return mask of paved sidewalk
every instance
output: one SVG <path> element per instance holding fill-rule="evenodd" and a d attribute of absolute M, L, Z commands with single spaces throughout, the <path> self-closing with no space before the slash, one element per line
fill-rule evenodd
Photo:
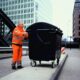
<path fill-rule="evenodd" d="M 61 54 L 60 64 L 54 68 L 51 68 L 51 64 L 50 60 L 49 62 L 42 61 L 42 64 L 47 64 L 44 66 L 45 65 L 39 66 L 39 65 L 35 67 L 28 66 L 20 70 L 18 70 L 0 79 L 1 80 L 53 80 L 54 79 L 61 68 L 61 66 L 62 66 L 64 62 L 67 57 L 67 54 L 63 54 L 62 56 Z M 50 65 L 48 65 L 49 63 Z"/>
<path fill-rule="evenodd" d="M 68 57 L 68 58 L 63 68 L 59 77 L 58 76 L 58 80 L 80 80 L 80 49 L 75 49 L 71 48 L 73 49 L 68 49 L 67 52 L 68 54 L 69 52 Z"/>

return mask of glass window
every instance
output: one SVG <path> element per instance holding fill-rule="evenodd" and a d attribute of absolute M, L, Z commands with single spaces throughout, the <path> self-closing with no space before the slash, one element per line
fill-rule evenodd
<path fill-rule="evenodd" d="M 80 31 L 80 27 L 79 25 L 79 29 Z"/>
<path fill-rule="evenodd" d="M 18 5 L 18 10 L 20 7 L 20 5 Z"/>
<path fill-rule="evenodd" d="M 5 6 L 5 2 L 4 1 L 3 6 Z"/>
<path fill-rule="evenodd" d="M 0 7 L 2 7 L 2 4 L 0 4 Z"/>
<path fill-rule="evenodd" d="M 20 16 L 18 14 L 17 18 L 20 19 Z"/>
<path fill-rule="evenodd" d="M 23 15 L 21 15 L 21 19 L 23 19 Z"/>
<path fill-rule="evenodd" d="M 25 20 L 27 17 L 26 13 L 24 16 Z"/>
<path fill-rule="evenodd" d="M 20 14 L 20 10 L 18 10 L 18 14 Z"/>
<path fill-rule="evenodd" d="M 21 3 L 23 3 L 23 0 L 21 0 Z"/>
<path fill-rule="evenodd" d="M 28 3 L 28 7 L 30 7 L 30 3 Z"/>
<path fill-rule="evenodd" d="M 23 8 L 23 4 L 22 3 L 21 8 Z"/>
<path fill-rule="evenodd" d="M 6 7 L 8 4 L 8 2 L 6 2 Z M 3 4 L 3 6 L 4 6 L 4 5 Z"/>
<path fill-rule="evenodd" d="M 16 4 L 15 7 L 16 10 L 18 8 Z"/>
<path fill-rule="evenodd" d="M 79 23 L 80 25 L 80 21 L 79 19 Z"/>
<path fill-rule="evenodd" d="M 6 8 L 6 12 L 8 10 L 7 6 Z"/>
<path fill-rule="evenodd" d="M 27 9 L 26 10 L 25 8 L 24 13 L 27 13 Z"/>
<path fill-rule="evenodd" d="M 5 9 L 6 8 L 3 8 L 3 12 Z"/>
<path fill-rule="evenodd" d="M 27 0 L 29 1 L 31 0 Z"/>
<path fill-rule="evenodd" d="M 14 3 L 14 1 L 10 1 L 12 2 L 13 5 Z"/>
<path fill-rule="evenodd" d="M 17 13 L 17 11 L 15 11 L 15 16 Z"/>
<path fill-rule="evenodd" d="M 30 10 L 29 8 L 27 12 L 30 12 Z"/>
<path fill-rule="evenodd" d="M 20 3 L 20 0 L 18 0 L 18 3 Z"/>
<path fill-rule="evenodd" d="M 35 6 L 34 5 L 34 3 L 31 3 L 31 7 Z"/>
<path fill-rule="evenodd" d="M 30 23 L 30 20 L 27 20 L 27 23 Z"/>
<path fill-rule="evenodd" d="M 11 3 L 11 1 L 9 1 L 9 6 Z"/>
<path fill-rule="evenodd" d="M 35 11 L 33 10 L 35 9 L 31 8 L 31 12 Z"/>
<path fill-rule="evenodd" d="M 23 12 L 23 10 L 21 10 L 21 15 Z"/>
<path fill-rule="evenodd" d="M 28 7 L 27 6 L 27 4 L 24 4 L 24 8 Z"/>
<path fill-rule="evenodd" d="M 33 23 L 33 20 L 31 20 L 31 23 Z"/>
<path fill-rule="evenodd" d="M 24 2 L 27 2 L 27 0 L 24 0 Z"/>
<path fill-rule="evenodd" d="M 33 18 L 33 14 L 31 14 L 31 18 Z"/>
<path fill-rule="evenodd" d="M 80 37 L 80 33 L 79 31 L 79 35 Z"/>
<path fill-rule="evenodd" d="M 24 24 L 26 24 L 26 20 L 24 20 Z"/>
<path fill-rule="evenodd" d="M 36 10 L 38 10 L 38 2 L 36 5 Z"/>
<path fill-rule="evenodd" d="M 15 5 L 17 2 L 17 0 L 15 0 Z"/>
<path fill-rule="evenodd" d="M 27 18 L 30 18 L 30 14 L 27 14 Z"/>
<path fill-rule="evenodd" d="M 79 15 L 79 20 L 80 18 L 80 13 Z"/>

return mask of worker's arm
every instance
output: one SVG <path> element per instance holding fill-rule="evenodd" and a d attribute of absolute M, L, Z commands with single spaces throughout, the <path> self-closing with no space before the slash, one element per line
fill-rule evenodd
<path fill-rule="evenodd" d="M 20 31 L 16 29 L 15 28 L 14 33 L 15 35 L 20 36 L 24 36 L 25 33 Z"/>

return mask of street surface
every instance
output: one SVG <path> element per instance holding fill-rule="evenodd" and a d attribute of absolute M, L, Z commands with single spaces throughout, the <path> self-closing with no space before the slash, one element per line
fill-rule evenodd
<path fill-rule="evenodd" d="M 68 53 L 68 57 L 63 68 L 59 77 L 58 80 L 80 80 L 80 49 L 68 49 L 66 53 Z"/>
<path fill-rule="evenodd" d="M 16 71 L 17 70 L 12 70 L 11 67 L 11 63 L 12 59 L 10 58 L 6 59 L 4 59 L 0 60 L 0 78 L 5 76 Z M 23 56 L 23 58 L 22 63 L 24 67 L 30 66 L 30 61 L 28 57 L 29 56 Z"/>
<path fill-rule="evenodd" d="M 53 80 L 60 69 L 60 66 L 63 64 L 65 57 L 68 55 L 64 54 L 61 55 L 60 62 L 58 66 L 56 65 L 57 64 L 55 60 L 55 65 L 54 65 L 54 68 L 51 67 L 52 61 L 43 61 L 41 62 L 42 63 L 41 66 L 37 60 L 37 66 L 35 67 L 30 66 L 30 59 L 28 58 L 28 56 L 25 56 L 23 57 L 23 66 L 25 67 L 23 69 L 18 69 L 18 70 L 16 70 L 15 72 L 12 73 L 13 70 L 12 71 L 10 65 L 11 62 L 10 61 L 11 61 L 11 59 L 8 59 L 8 61 L 6 62 L 6 61 L 2 61 L 2 64 L 3 66 L 2 67 L 4 66 L 4 67 L 7 66 L 6 68 L 8 69 L 6 73 L 6 69 L 3 68 L 2 69 L 4 69 L 4 70 L 2 70 L 1 74 L 3 72 L 3 75 L 2 75 L 4 77 L 0 78 L 0 80 Z M 3 65 L 4 62 L 6 62 L 5 64 L 6 64 L 6 65 Z M 7 64 L 7 63 L 9 63 Z M 5 75 L 4 74 L 5 73 Z M 5 60 L 6 60 L 6 59 Z M 8 65 L 8 66 L 7 65 Z M 4 71 L 4 72 L 3 72 Z M 7 74 L 6 74 L 7 73 Z M 5 76 L 6 75 L 6 76 Z"/>
<path fill-rule="evenodd" d="M 60 75 L 58 79 L 59 80 L 80 80 L 80 49 L 66 49 L 65 53 L 66 52 L 67 55 L 68 53 L 68 57 L 66 63 L 64 65 Z M 28 56 L 23 56 L 23 60 L 22 61 L 24 68 L 24 69 L 22 69 L 23 74 L 25 69 L 25 72 L 26 70 L 25 74 L 27 71 L 33 71 L 31 73 L 35 71 L 42 71 L 43 73 L 43 75 L 45 75 L 43 70 L 45 70 L 48 71 L 46 70 L 51 71 L 50 73 L 54 73 L 52 71 L 54 70 L 52 69 L 51 68 L 48 64 L 48 66 L 40 66 L 37 68 L 36 66 L 35 68 L 30 66 L 30 60 Z M 11 67 L 11 58 L 7 58 L 9 59 L 4 59 L 0 60 L 0 78 L 5 77 L 5 76 L 17 71 L 19 70 L 12 70 Z M 47 75 L 48 73 L 50 72 L 46 72 Z"/>

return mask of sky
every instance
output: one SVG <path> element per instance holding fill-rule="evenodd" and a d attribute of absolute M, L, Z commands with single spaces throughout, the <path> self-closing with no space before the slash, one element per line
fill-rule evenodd
<path fill-rule="evenodd" d="M 67 37 L 72 36 L 72 30 L 73 24 L 73 20 L 71 19 L 73 19 L 72 15 L 73 17 L 73 12 L 74 4 L 75 0 L 52 0 L 53 6 L 53 24 L 57 26 L 62 30 L 64 35 L 63 36 L 63 37 Z"/>

